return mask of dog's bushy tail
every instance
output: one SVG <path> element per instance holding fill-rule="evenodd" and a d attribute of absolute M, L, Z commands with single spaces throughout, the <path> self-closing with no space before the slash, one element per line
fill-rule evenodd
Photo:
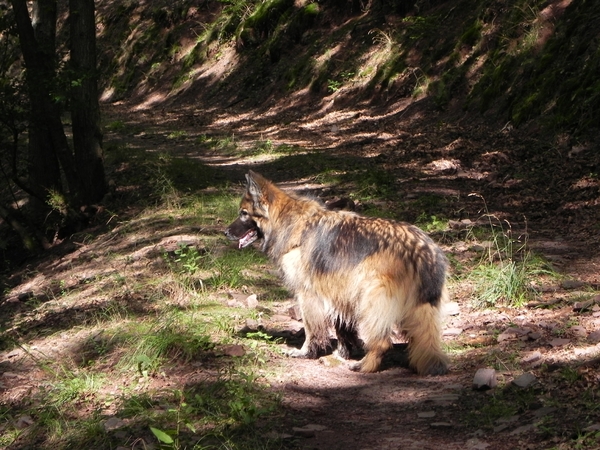
<path fill-rule="evenodd" d="M 422 301 L 415 305 L 414 310 L 405 316 L 402 325 L 404 331 L 409 340 L 409 357 L 410 365 L 419 375 L 439 375 L 447 373 L 449 360 L 442 349 L 441 332 L 441 305 L 446 302 L 448 297 L 448 292 L 444 284 L 441 288 L 435 304 L 429 301 L 425 302 Z"/>

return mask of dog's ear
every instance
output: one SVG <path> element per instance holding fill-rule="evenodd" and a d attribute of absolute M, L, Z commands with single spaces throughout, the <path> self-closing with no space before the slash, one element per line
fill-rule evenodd
<path fill-rule="evenodd" d="M 253 199 L 260 199 L 262 195 L 263 187 L 266 183 L 266 179 L 259 174 L 250 170 L 248 174 L 246 174 L 247 186 L 247 192 L 251 195 Z"/>

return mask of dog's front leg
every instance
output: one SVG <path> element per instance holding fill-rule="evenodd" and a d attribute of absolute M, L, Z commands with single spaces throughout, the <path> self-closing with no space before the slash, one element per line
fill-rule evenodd
<path fill-rule="evenodd" d="M 315 359 L 331 345 L 329 340 L 326 310 L 323 301 L 303 293 L 296 295 L 302 314 L 305 332 L 305 341 L 303 345 L 300 349 L 294 349 L 289 352 L 289 356 L 303 358 Z"/>

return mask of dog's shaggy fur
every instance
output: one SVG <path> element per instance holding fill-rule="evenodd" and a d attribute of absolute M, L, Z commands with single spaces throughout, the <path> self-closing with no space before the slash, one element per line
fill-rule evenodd
<path fill-rule="evenodd" d="M 409 365 L 419 374 L 445 374 L 448 369 L 448 359 L 441 349 L 440 308 L 447 297 L 446 280 L 447 260 L 439 247 L 422 231 L 413 225 L 375 218 L 366 218 L 351 212 L 329 210 L 315 200 L 286 193 L 260 175 L 251 171 L 247 176 L 247 188 L 241 202 L 239 217 L 225 232 L 228 237 L 239 242 L 240 249 L 262 238 L 262 248 L 280 268 L 286 285 L 296 294 L 303 317 L 306 339 L 301 349 L 293 352 L 292 356 L 314 358 L 329 345 L 328 331 L 331 324 L 336 328 L 339 355 L 348 359 L 353 348 L 363 342 L 366 350 L 365 358 L 350 367 L 361 372 L 376 372 L 384 354 L 392 345 L 391 337 L 394 330 L 402 330 L 409 340 Z"/>

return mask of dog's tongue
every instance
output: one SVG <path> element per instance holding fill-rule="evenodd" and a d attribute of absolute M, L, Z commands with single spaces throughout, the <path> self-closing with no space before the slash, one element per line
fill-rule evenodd
<path fill-rule="evenodd" d="M 251 229 L 243 236 L 239 239 L 238 246 L 239 249 L 243 248 L 249 245 L 256 240 L 257 236 L 257 230 L 255 229 Z"/>

